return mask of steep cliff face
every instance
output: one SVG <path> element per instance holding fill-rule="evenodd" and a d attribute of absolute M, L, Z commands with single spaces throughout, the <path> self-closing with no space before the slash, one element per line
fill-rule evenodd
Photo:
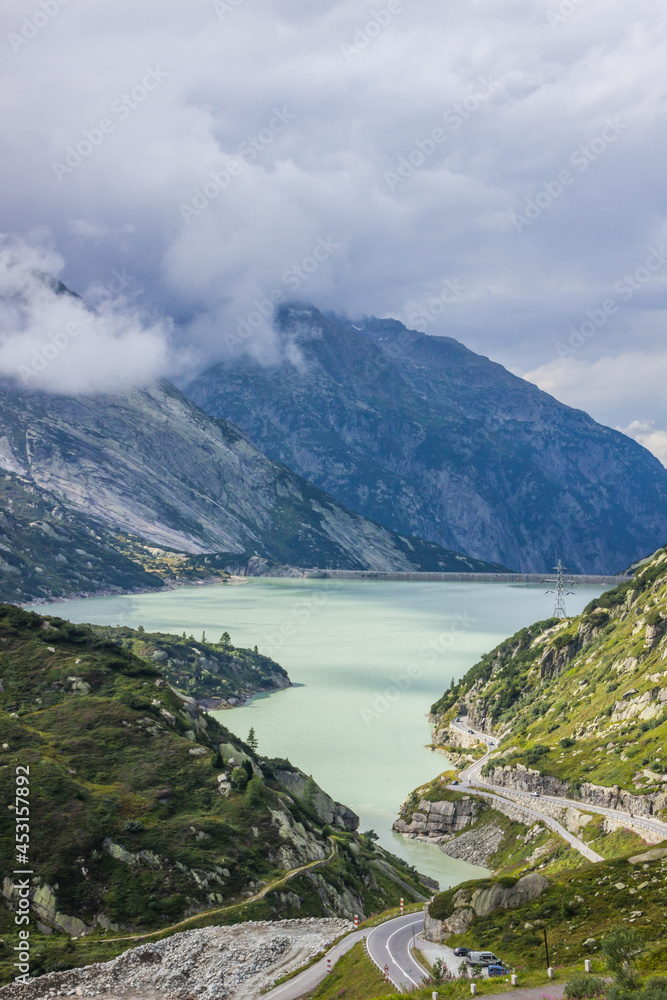
<path fill-rule="evenodd" d="M 447 742 L 447 726 L 455 715 L 465 711 L 475 726 L 501 737 L 501 744 L 484 768 L 493 783 L 572 797 L 594 804 L 626 809 L 640 815 L 667 814 L 667 552 L 664 548 L 639 568 L 633 580 L 607 592 L 589 604 L 582 615 L 561 621 L 550 620 L 520 631 L 483 658 L 431 708 L 437 739 Z"/>
<path fill-rule="evenodd" d="M 370 318 L 355 326 L 339 317 L 324 316 L 311 306 L 285 307 L 277 316 L 284 359 L 271 367 L 245 359 L 216 365 L 199 375 L 187 388 L 188 395 L 209 413 L 238 423 L 267 454 L 301 473 L 351 508 L 396 530 L 420 536 L 465 553 L 523 571 L 545 572 L 562 556 L 571 571 L 614 573 L 667 538 L 667 471 L 654 456 L 624 435 L 596 423 L 585 413 L 568 407 L 450 338 L 431 337 L 407 329 L 395 321 Z"/>
<path fill-rule="evenodd" d="M 153 545 L 195 555 L 216 553 L 218 568 L 235 567 L 257 571 L 262 559 L 293 566 L 389 570 L 464 570 L 492 568 L 420 540 L 401 536 L 352 512 L 257 449 L 242 432 L 225 421 L 208 417 L 166 381 L 123 394 L 73 397 L 21 390 L 6 382 L 0 385 L 0 465 L 23 491 L 37 491 L 43 506 L 58 507 L 84 531 L 121 532 Z M 10 521 L 0 524 L 5 536 L 2 541 L 14 559 L 26 561 L 25 544 Z M 61 572 L 76 590 L 77 566 Z M 63 567 L 77 562 L 69 552 L 57 550 Z"/>

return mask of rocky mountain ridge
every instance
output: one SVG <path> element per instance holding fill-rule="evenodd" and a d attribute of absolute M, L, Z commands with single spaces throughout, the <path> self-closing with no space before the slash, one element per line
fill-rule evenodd
<path fill-rule="evenodd" d="M 279 345 L 275 364 L 239 357 L 214 365 L 195 378 L 185 392 L 208 413 L 234 421 L 270 456 L 308 478 L 350 508 L 399 531 L 417 535 L 453 549 L 525 572 L 548 572 L 561 556 L 571 572 L 615 574 L 667 538 L 667 471 L 656 458 L 631 439 L 570 408 L 451 338 L 427 336 L 392 320 L 367 318 L 357 323 L 299 304 L 281 308 L 276 317 Z"/>
<path fill-rule="evenodd" d="M 5 470 L 6 512 L 0 520 L 0 585 L 9 598 L 43 598 L 95 588 L 146 589 L 163 585 L 170 578 L 201 580 L 220 578 L 226 571 L 257 572 L 280 565 L 383 570 L 494 570 L 488 565 L 424 541 L 397 534 L 349 510 L 283 466 L 266 458 L 243 433 L 226 421 L 207 416 L 166 381 L 128 392 L 74 397 L 21 389 L 5 380 L 0 386 L 0 468 Z M 81 560 L 73 559 L 71 542 L 80 538 Z"/>

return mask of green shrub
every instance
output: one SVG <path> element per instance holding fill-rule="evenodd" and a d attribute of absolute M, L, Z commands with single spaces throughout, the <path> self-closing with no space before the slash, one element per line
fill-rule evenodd
<path fill-rule="evenodd" d="M 261 779 L 257 776 L 253 776 L 249 781 L 245 790 L 246 801 L 251 808 L 255 808 L 262 803 L 263 795 L 263 785 Z"/>
<path fill-rule="evenodd" d="M 232 770 L 231 781 L 233 788 L 241 792 L 245 791 L 249 780 L 246 770 L 242 767 L 236 767 Z"/>
<path fill-rule="evenodd" d="M 581 972 L 574 972 L 565 985 L 564 990 L 564 996 L 570 1000 L 584 1000 L 588 998 L 606 996 L 607 984 L 604 979 Z"/>

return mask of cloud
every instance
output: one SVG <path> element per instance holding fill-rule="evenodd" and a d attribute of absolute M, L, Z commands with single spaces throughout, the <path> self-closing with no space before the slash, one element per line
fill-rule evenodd
<path fill-rule="evenodd" d="M 6 0 L 0 13 L 0 33 L 10 37 L 0 98 L 7 151 L 0 169 L 2 190 L 12 191 L 3 227 L 22 236 L 36 226 L 48 226 L 67 264 L 61 274 L 69 286 L 82 291 L 124 267 L 133 277 L 148 315 L 173 315 L 180 339 L 211 360 L 223 353 L 224 341 L 273 293 L 281 292 L 354 315 L 393 315 L 405 320 L 440 296 L 448 281 L 463 289 L 428 326 L 429 333 L 451 335 L 511 366 L 538 369 L 553 360 L 555 343 L 610 295 L 620 276 L 639 267 L 655 243 L 665 240 L 663 152 L 666 111 L 667 13 L 661 0 L 584 0 L 570 16 L 560 16 L 561 0 L 480 0 L 475 6 L 406 2 L 361 5 L 345 0 L 207 2 L 105 0 L 65 5 L 36 29 L 22 0 Z M 633 347 L 649 355 L 664 333 L 667 287 L 661 272 L 619 309 L 585 351 L 588 362 Z M 320 239 L 340 244 L 295 290 L 284 278 L 311 256 Z M 270 323 L 253 330 L 252 349 L 271 344 Z M 539 214 L 518 234 L 511 214 L 524 215 Z M 639 417 L 614 412 L 614 424 Z"/>
<path fill-rule="evenodd" d="M 170 325 L 162 321 L 146 323 L 138 311 L 125 302 L 114 282 L 122 283 L 123 275 L 112 277 L 106 289 L 97 288 L 97 304 L 93 310 L 81 298 L 68 292 L 55 278 L 64 264 L 49 242 L 48 234 L 40 232 L 29 243 L 0 236 L 0 373 L 26 386 L 68 393 L 118 390 L 139 384 L 166 373 L 174 363 L 170 342 Z"/>
<path fill-rule="evenodd" d="M 594 361 L 571 358 L 553 361 L 532 371 L 523 373 L 523 377 L 568 405 L 586 410 L 602 422 L 610 424 L 636 440 L 653 453 L 665 464 L 667 460 L 667 431 L 655 428 L 657 421 L 667 427 L 667 402 L 663 388 L 667 382 L 667 351 L 663 348 L 652 352 L 631 351 L 614 356 L 606 356 Z M 656 418 L 646 417 L 651 413 L 657 414 Z"/>
<path fill-rule="evenodd" d="M 634 420 L 626 427 L 616 428 L 641 444 L 650 451 L 667 467 L 667 429 L 663 430 L 656 429 L 653 421 L 642 421 Z"/>

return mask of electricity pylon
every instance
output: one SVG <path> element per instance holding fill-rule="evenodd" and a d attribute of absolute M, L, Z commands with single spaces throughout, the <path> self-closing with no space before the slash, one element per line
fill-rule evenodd
<path fill-rule="evenodd" d="M 560 558 L 557 565 L 554 569 L 557 574 L 556 581 L 556 591 L 552 590 L 545 592 L 555 594 L 555 601 L 553 617 L 562 619 L 567 617 L 565 605 L 565 597 L 574 593 L 570 590 L 565 591 L 566 586 L 572 585 L 572 581 L 566 581 L 564 574 L 564 568 Z M 549 579 L 547 582 L 553 582 Z"/>

